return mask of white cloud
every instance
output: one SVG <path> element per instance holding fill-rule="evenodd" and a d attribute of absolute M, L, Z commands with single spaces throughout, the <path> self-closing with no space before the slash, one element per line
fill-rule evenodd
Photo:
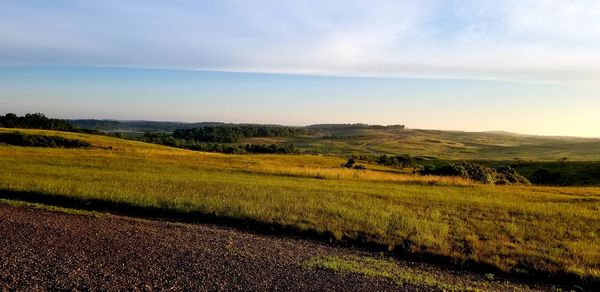
<path fill-rule="evenodd" d="M 194 1 L 38 1 L 0 2 L 0 64 L 46 64 L 156 67 L 314 74 L 484 79 L 507 79 L 523 81 L 596 84 L 600 82 L 600 2 L 583 0 L 565 1 L 531 0 L 487 1 L 225 1 L 201 3 Z"/>

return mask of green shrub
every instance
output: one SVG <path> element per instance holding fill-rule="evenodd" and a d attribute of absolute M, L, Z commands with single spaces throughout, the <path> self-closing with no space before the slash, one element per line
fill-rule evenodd
<path fill-rule="evenodd" d="M 516 170 L 509 166 L 504 166 L 496 169 L 497 174 L 496 175 L 496 184 L 530 184 L 529 180 L 517 172 Z"/>
<path fill-rule="evenodd" d="M 437 167 L 430 165 L 418 169 L 418 173 L 422 175 L 454 176 L 469 179 L 486 184 L 530 184 L 530 182 L 524 177 L 518 173 L 512 168 L 508 166 L 504 166 L 496 169 L 473 163 L 462 162 L 460 163 L 453 163 Z"/>
<path fill-rule="evenodd" d="M 381 165 L 399 168 L 415 167 L 416 165 L 411 157 L 407 155 L 388 156 L 384 154 L 384 155 L 379 156 L 375 162 Z"/>
<path fill-rule="evenodd" d="M 347 161 L 347 162 L 341 165 L 341 167 L 346 168 L 353 168 L 356 162 L 356 158 L 353 156 L 351 156 Z"/>
<path fill-rule="evenodd" d="M 359 164 L 354 165 L 352 168 L 358 170 L 365 170 L 367 169 L 365 165 Z"/>

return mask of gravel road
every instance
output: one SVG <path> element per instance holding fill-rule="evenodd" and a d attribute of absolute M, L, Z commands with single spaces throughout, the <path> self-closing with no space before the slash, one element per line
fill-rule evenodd
<path fill-rule="evenodd" d="M 35 290 L 59 289 L 74 290 L 197 290 L 223 291 L 242 290 L 328 290 L 347 291 L 424 290 L 423 287 L 399 286 L 388 280 L 326 270 L 305 268 L 301 263 L 314 256 L 322 255 L 351 256 L 377 256 L 366 252 L 347 248 L 335 247 L 313 241 L 279 236 L 262 235 L 211 225 L 182 224 L 109 215 L 76 215 L 29 207 L 0 204 L 0 289 Z M 463 275 L 425 264 L 399 261 L 398 264 L 431 273 L 454 278 L 464 277 L 458 281 L 477 281 L 481 275 Z M 500 282 L 489 286 L 493 290 L 516 290 L 532 288 L 514 283 Z"/>

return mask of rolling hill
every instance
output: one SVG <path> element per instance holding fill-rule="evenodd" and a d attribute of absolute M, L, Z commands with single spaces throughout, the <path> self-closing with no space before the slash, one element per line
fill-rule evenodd
<path fill-rule="evenodd" d="M 0 200 L 32 202 L 62 207 L 102 211 L 134 216 L 155 217 L 197 222 L 212 222 L 310 237 L 329 241 L 349 243 L 391 253 L 438 259 L 455 265 L 468 264 L 510 274 L 563 276 L 578 282 L 597 284 L 600 276 L 600 251 L 597 242 L 600 223 L 600 189 L 587 187 L 493 186 L 480 184 L 455 178 L 412 175 L 378 165 L 367 165 L 367 170 L 346 169 L 339 166 L 345 159 L 334 156 L 308 155 L 237 155 L 191 151 L 104 136 L 41 130 L 0 129 L 0 133 L 18 131 L 27 135 L 55 136 L 70 140 L 80 140 L 85 147 L 73 149 L 0 145 Z"/>
<path fill-rule="evenodd" d="M 278 137 L 248 138 L 237 144 L 293 144 L 297 149 L 307 153 L 338 154 L 342 155 L 357 154 L 407 154 L 420 157 L 453 160 L 511 160 L 554 161 L 565 158 L 572 161 L 600 161 L 600 139 L 588 138 L 521 135 L 505 132 L 469 132 L 411 129 L 407 129 L 402 126 L 372 126 L 361 124 L 342 124 L 338 125 L 315 125 L 304 127 L 310 134 L 296 137 Z M 69 120 L 71 124 L 84 128 L 89 128 L 107 132 L 122 132 L 128 135 L 141 135 L 144 131 L 163 132 L 171 132 L 175 130 L 211 126 L 235 125 L 214 122 L 198 123 L 190 123 L 130 121 L 77 120 Z"/>

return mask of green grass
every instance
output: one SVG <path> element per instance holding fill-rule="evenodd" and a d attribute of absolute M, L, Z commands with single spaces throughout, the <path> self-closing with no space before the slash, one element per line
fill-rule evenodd
<path fill-rule="evenodd" d="M 600 277 L 600 188 L 562 187 L 486 186 L 449 178 L 421 177 L 398 173 L 390 169 L 369 165 L 370 171 L 347 170 L 339 167 L 343 159 L 334 157 L 302 155 L 230 155 L 195 152 L 99 136 L 29 130 L 22 130 L 31 133 L 44 133 L 82 139 L 94 145 L 92 149 L 61 149 L 0 146 L 0 193 L 33 194 L 56 202 L 68 198 L 84 201 L 99 201 L 152 210 L 162 210 L 183 216 L 229 218 L 256 222 L 267 225 L 286 226 L 294 230 L 330 235 L 336 239 L 386 247 L 391 251 L 446 258 L 458 264 L 466 262 L 490 266 L 505 272 L 520 273 L 571 274 L 587 281 L 598 281 Z"/>
<path fill-rule="evenodd" d="M 552 161 L 565 157 L 575 161 L 600 161 L 600 139 L 528 136 L 503 133 L 473 132 L 443 131 L 408 129 L 404 130 L 394 129 L 359 129 L 355 130 L 335 130 L 330 133 L 337 137 L 333 139 L 319 136 L 258 138 L 248 139 L 242 143 L 270 143 L 293 144 L 302 151 L 336 154 L 405 154 L 454 160 L 511 160 L 518 158 L 523 160 Z"/>

